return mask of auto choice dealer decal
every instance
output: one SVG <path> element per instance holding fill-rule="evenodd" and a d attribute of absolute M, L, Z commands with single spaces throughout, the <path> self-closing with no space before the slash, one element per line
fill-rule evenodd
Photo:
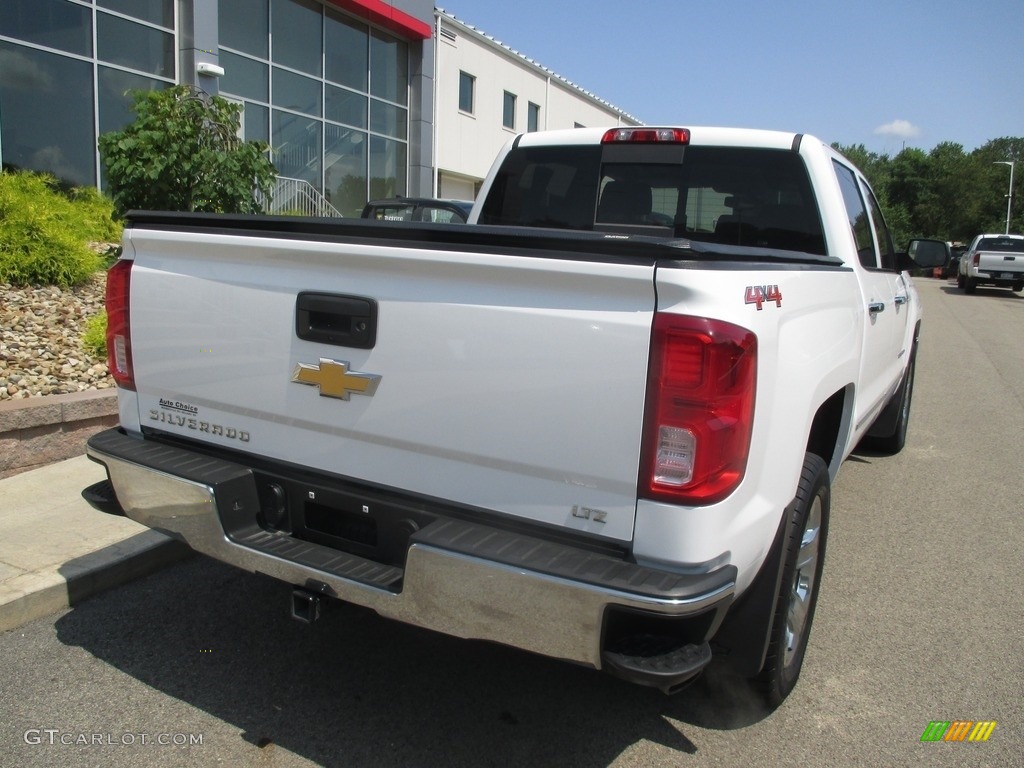
<path fill-rule="evenodd" d="M 166 400 L 161 398 L 159 402 L 159 408 L 150 408 L 149 413 L 150 421 L 176 427 L 180 427 L 201 433 L 245 443 L 250 442 L 250 433 L 233 427 L 202 420 L 199 408 L 193 405 L 179 401 Z"/>

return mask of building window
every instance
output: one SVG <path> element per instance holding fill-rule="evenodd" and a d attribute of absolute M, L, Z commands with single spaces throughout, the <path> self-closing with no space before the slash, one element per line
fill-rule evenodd
<path fill-rule="evenodd" d="M 275 63 L 316 76 L 321 76 L 323 6 L 310 0 L 272 0 L 270 23 L 271 40 L 273 47 L 271 58 Z"/>
<path fill-rule="evenodd" d="M 245 138 L 267 137 L 275 164 L 282 176 L 303 179 L 318 189 L 345 216 L 358 217 L 368 198 L 407 193 L 410 77 L 409 44 L 314 0 L 219 0 L 220 57 L 226 71 L 220 82 L 221 93 L 244 103 Z"/>
<path fill-rule="evenodd" d="M 528 102 L 528 119 L 527 132 L 535 132 L 539 131 L 540 117 L 540 106 L 532 102 Z"/>
<path fill-rule="evenodd" d="M 503 116 L 502 123 L 505 128 L 515 130 L 516 95 L 505 91 L 503 101 Z"/>
<path fill-rule="evenodd" d="M 254 3 L 249 0 L 218 0 L 219 25 L 218 30 L 220 45 L 263 59 L 269 58 L 269 10 L 266 2 Z"/>
<path fill-rule="evenodd" d="M 97 0 L 96 5 L 158 25 L 166 27 L 174 27 L 174 0 Z"/>
<path fill-rule="evenodd" d="M 465 72 L 460 71 L 459 82 L 459 110 L 469 114 L 474 114 L 474 103 L 475 77 Z"/>
<path fill-rule="evenodd" d="M 4 0 L 0 5 L 0 34 L 30 43 L 57 49 L 82 56 L 92 56 L 92 12 L 87 8 L 70 4 L 62 0 Z M 11 63 L 5 81 L 13 81 L 13 73 L 17 71 Z"/>
<path fill-rule="evenodd" d="M 50 172 L 69 185 L 93 185 L 104 182 L 96 146 L 97 134 L 121 129 L 132 120 L 130 89 L 153 90 L 170 86 L 177 78 L 174 0 L 97 0 L 88 3 L 63 0 L 0 0 L 0 159 L 4 167 Z"/>
<path fill-rule="evenodd" d="M 4 65 L 4 71 L 18 76 L 0 78 L 0 103 L 3 119 L 0 143 L 4 168 L 50 172 L 62 181 L 74 185 L 95 185 L 95 134 L 93 126 L 94 95 L 92 63 L 0 41 L 0 60 Z"/>

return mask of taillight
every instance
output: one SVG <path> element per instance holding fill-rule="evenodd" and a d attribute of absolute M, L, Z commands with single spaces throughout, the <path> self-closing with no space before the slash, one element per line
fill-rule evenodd
<path fill-rule="evenodd" d="M 689 129 L 673 128 L 616 128 L 607 130 L 602 139 L 602 144 L 629 143 L 641 143 L 648 144 L 655 143 L 688 144 L 690 140 L 690 133 Z"/>
<path fill-rule="evenodd" d="M 118 260 L 107 273 L 106 297 L 107 327 L 106 339 L 109 371 L 118 386 L 130 390 L 135 390 L 130 333 L 130 276 L 133 262 L 129 260 Z"/>
<path fill-rule="evenodd" d="M 976 268 L 980 267 L 980 253 L 976 252 L 972 258 L 972 266 Z"/>
<path fill-rule="evenodd" d="M 653 327 L 639 487 L 639 496 L 679 504 L 700 505 L 718 502 L 734 490 L 743 478 L 749 453 L 756 383 L 757 340 L 752 332 L 734 325 L 712 319 L 657 313 Z"/>

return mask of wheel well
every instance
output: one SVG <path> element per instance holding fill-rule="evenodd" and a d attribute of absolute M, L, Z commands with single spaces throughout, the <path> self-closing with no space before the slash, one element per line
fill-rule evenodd
<path fill-rule="evenodd" d="M 807 445 L 807 452 L 817 454 L 832 468 L 839 458 L 840 446 L 840 437 L 846 412 L 847 388 L 836 392 L 825 401 L 819 408 L 812 423 Z"/>

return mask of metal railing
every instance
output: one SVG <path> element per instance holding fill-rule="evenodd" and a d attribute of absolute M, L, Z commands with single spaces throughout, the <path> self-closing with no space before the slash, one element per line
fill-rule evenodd
<path fill-rule="evenodd" d="M 335 208 L 322 194 L 318 189 L 305 180 L 278 176 L 271 192 L 271 196 L 269 200 L 262 196 L 258 198 L 265 212 L 274 215 L 292 215 L 322 217 L 343 217 L 342 213 Z"/>

